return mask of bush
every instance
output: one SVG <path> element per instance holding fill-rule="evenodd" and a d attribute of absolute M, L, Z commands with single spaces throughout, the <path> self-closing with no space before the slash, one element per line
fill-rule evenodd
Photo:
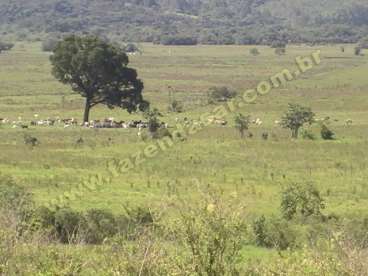
<path fill-rule="evenodd" d="M 9 217 L 12 217 L 16 230 L 18 236 L 29 230 L 29 226 L 28 224 L 33 215 L 34 205 L 30 194 L 23 188 L 18 185 L 11 177 L 5 176 L 0 176 L 0 213 L 5 214 Z"/>
<path fill-rule="evenodd" d="M 354 52 L 355 55 L 360 56 L 362 53 L 361 54 L 362 50 L 360 47 L 355 47 Z"/>
<path fill-rule="evenodd" d="M 252 227 L 255 238 L 255 242 L 257 246 L 266 247 L 270 246 L 269 245 L 267 239 L 267 232 L 266 219 L 263 215 L 254 220 Z"/>
<path fill-rule="evenodd" d="M 38 139 L 37 138 L 30 135 L 29 134 L 25 134 L 24 137 L 24 143 L 27 145 L 33 147 L 31 148 L 38 146 L 40 143 Z"/>
<path fill-rule="evenodd" d="M 325 124 L 322 124 L 321 126 L 321 130 L 320 132 L 322 139 L 327 140 L 334 140 L 335 138 L 335 133 L 328 128 Z"/>
<path fill-rule="evenodd" d="M 159 111 L 159 110 L 155 108 L 156 109 L 149 110 L 145 112 L 144 116 L 147 121 L 148 119 L 148 130 L 149 132 L 152 136 L 161 128 L 162 124 L 159 118 L 160 117 L 162 117 L 162 115 Z"/>
<path fill-rule="evenodd" d="M 111 212 L 103 210 L 91 209 L 93 210 L 88 210 L 84 216 L 84 220 L 85 226 L 84 224 L 83 228 L 85 240 L 88 244 L 101 244 L 106 238 L 114 236 L 117 232 L 117 225 L 116 220 L 114 216 Z"/>
<path fill-rule="evenodd" d="M 58 241 L 65 244 L 70 243 L 102 244 L 107 239 L 119 235 L 127 237 L 133 237 L 143 229 L 153 223 L 153 217 L 150 211 L 143 208 L 126 208 L 126 215 L 114 216 L 110 211 L 94 209 L 89 210 L 85 213 L 78 212 L 68 208 L 59 209 L 55 211 L 42 207 L 36 211 L 33 219 L 33 223 L 38 226 L 36 230 L 47 230 Z"/>
<path fill-rule="evenodd" d="M 55 228 L 58 240 L 62 243 L 73 243 L 82 241 L 81 231 L 82 227 L 85 223 L 82 214 L 67 208 L 63 209 L 60 209 L 55 212 Z"/>
<path fill-rule="evenodd" d="M 325 208 L 324 201 L 316 187 L 309 183 L 304 185 L 300 184 L 292 184 L 287 187 L 282 193 L 281 208 L 282 214 L 285 219 L 289 220 L 293 219 L 296 215 L 300 215 L 304 218 L 312 216 L 322 216 L 321 210 Z"/>
<path fill-rule="evenodd" d="M 251 50 L 249 51 L 251 55 L 256 56 L 258 56 L 260 53 L 258 49 L 256 48 L 251 48 L 253 49 L 249 49 Z"/>
<path fill-rule="evenodd" d="M 209 102 L 211 103 L 220 102 L 224 102 L 236 97 L 237 93 L 237 92 L 226 87 L 214 87 L 210 88 L 208 93 L 209 95 Z"/>
<path fill-rule="evenodd" d="M 215 196 L 209 196 L 196 205 L 182 203 L 184 205 L 176 207 L 180 213 L 180 218 L 176 221 L 174 231 L 177 235 L 176 240 L 183 242 L 184 247 L 188 253 L 185 257 L 185 265 L 181 265 L 186 267 L 186 275 L 240 275 L 237 267 L 241 253 L 242 243 L 242 234 L 245 228 L 242 220 L 238 215 L 242 213 L 240 210 L 236 211 L 231 203 L 226 203 Z"/>
<path fill-rule="evenodd" d="M 368 218 L 367 216 L 363 218 L 352 219 L 345 224 L 344 227 L 344 231 L 346 232 L 346 236 L 353 242 L 355 247 L 363 249 L 367 249 L 368 247 Z"/>
<path fill-rule="evenodd" d="M 261 247 L 274 248 L 281 250 L 285 250 L 296 246 L 296 234 L 290 226 L 287 221 L 277 218 L 271 218 L 270 220 L 266 220 L 265 216 L 261 216 L 253 222 L 252 227 L 256 245 Z"/>

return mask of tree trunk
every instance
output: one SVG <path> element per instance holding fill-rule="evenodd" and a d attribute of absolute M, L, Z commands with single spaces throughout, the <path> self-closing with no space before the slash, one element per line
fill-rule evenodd
<path fill-rule="evenodd" d="M 292 130 L 292 138 L 297 139 L 298 138 L 299 128 L 296 128 Z"/>
<path fill-rule="evenodd" d="M 90 100 L 88 99 L 86 99 L 84 114 L 83 121 L 84 123 L 89 122 L 89 115 L 91 107 L 90 102 Z"/>

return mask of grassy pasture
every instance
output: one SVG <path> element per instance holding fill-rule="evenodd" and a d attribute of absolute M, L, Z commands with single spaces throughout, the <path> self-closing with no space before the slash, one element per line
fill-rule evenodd
<path fill-rule="evenodd" d="M 210 86 L 230 86 L 241 92 L 255 87 L 257 83 L 284 69 L 294 69 L 296 56 L 307 56 L 317 49 L 321 50 L 322 63 L 304 75 L 238 111 L 264 121 L 262 126 L 251 126 L 254 138 L 241 141 L 233 126 L 232 115 L 227 118 L 230 123 L 227 127 L 211 126 L 153 159 L 148 160 L 138 169 L 114 179 L 112 187 L 103 187 L 96 193 L 86 193 L 81 200 L 71 203 L 71 207 L 82 210 L 92 208 L 106 208 L 118 213 L 123 209 L 122 204 L 145 205 L 157 208 L 164 202 L 173 201 L 173 193 L 178 193 L 189 199 L 198 197 L 198 190 L 193 181 L 194 177 L 205 185 L 221 188 L 226 196 L 236 196 L 246 203 L 249 213 L 255 215 L 279 213 L 280 191 L 287 183 L 312 182 L 318 186 L 327 203 L 326 213 L 333 213 L 342 216 L 359 216 L 368 212 L 368 85 L 368 56 L 354 57 L 353 45 L 347 45 L 345 53 L 341 53 L 339 45 L 325 46 L 289 46 L 285 56 L 276 56 L 273 49 L 266 47 L 258 47 L 261 54 L 255 57 L 249 54 L 250 46 L 220 46 L 166 47 L 143 44 L 143 54 L 130 57 L 132 67 L 136 68 L 145 85 L 145 96 L 153 105 L 164 112 L 164 121 L 174 124 L 176 117 L 187 117 L 195 119 L 214 107 L 206 104 L 206 93 Z M 67 129 L 60 127 L 32 127 L 27 130 L 13 129 L 9 126 L 0 126 L 0 173 L 12 175 L 33 193 L 35 200 L 40 204 L 45 203 L 78 184 L 82 177 L 97 171 L 104 172 L 106 162 L 112 158 L 122 159 L 144 147 L 145 143 L 138 139 L 136 130 L 94 130 L 77 128 Z M 72 117 L 81 118 L 83 102 L 79 96 L 72 94 L 69 88 L 60 84 L 51 76 L 48 54 L 40 51 L 40 43 L 18 43 L 12 51 L 0 54 L 0 118 L 32 120 L 35 113 L 41 118 L 56 117 L 68 118 Z M 292 141 L 288 132 L 275 125 L 274 121 L 280 119 L 289 102 L 294 102 L 310 106 L 319 118 L 331 116 L 331 127 L 337 134 L 337 140 L 328 142 L 320 139 L 313 141 L 302 140 Z M 112 116 L 124 120 L 139 118 L 138 114 L 130 115 L 123 111 L 113 110 L 100 106 L 92 110 L 92 119 L 100 119 Z M 173 88 L 174 97 L 184 102 L 186 113 L 180 114 L 167 113 L 169 85 Z M 23 143 L 24 133 L 30 133 L 41 141 L 41 145 L 32 150 Z M 265 141 L 260 137 L 264 131 L 270 133 L 269 141 Z M 86 143 L 79 146 L 75 143 L 81 136 Z M 353 120 L 353 126 L 344 126 L 347 119 Z M 312 131 L 318 136 L 318 126 L 313 126 Z M 264 254 L 254 249 L 254 255 Z"/>

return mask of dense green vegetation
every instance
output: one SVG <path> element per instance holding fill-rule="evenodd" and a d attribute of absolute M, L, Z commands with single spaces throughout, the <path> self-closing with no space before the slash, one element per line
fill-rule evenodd
<path fill-rule="evenodd" d="M 0 0 L 0 29 L 3 35 L 13 38 L 26 39 L 35 39 L 49 35 L 56 36 L 73 32 L 86 32 L 109 37 L 113 39 L 125 41 L 158 42 L 165 44 L 194 44 L 198 42 L 204 44 L 270 44 L 276 41 L 283 43 L 288 42 L 357 42 L 362 36 L 367 36 L 368 14 L 368 3 L 364 0 L 298 0 L 294 1 L 286 0 L 181 0 L 118 0 L 104 1 L 96 0 L 90 1 L 68 0 L 44 0 L 20 1 Z"/>

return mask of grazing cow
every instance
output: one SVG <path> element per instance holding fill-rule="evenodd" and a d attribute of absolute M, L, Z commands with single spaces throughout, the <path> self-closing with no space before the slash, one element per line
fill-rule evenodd
<path fill-rule="evenodd" d="M 345 125 L 347 126 L 351 126 L 353 124 L 353 120 L 349 119 L 347 121 L 346 119 Z"/>
<path fill-rule="evenodd" d="M 3 124 L 8 124 L 9 123 L 9 119 L 5 118 L 0 118 L 0 123 Z"/>
<path fill-rule="evenodd" d="M 209 119 L 208 117 L 208 122 L 212 124 L 216 124 L 224 126 L 226 126 L 228 122 L 226 120 L 217 118 L 215 117 L 210 117 Z"/>
<path fill-rule="evenodd" d="M 77 120 L 73 118 L 69 119 L 63 119 L 60 121 L 64 123 L 64 128 L 72 126 L 77 126 L 78 124 Z"/>
<path fill-rule="evenodd" d="M 258 126 L 262 125 L 264 123 L 260 120 L 262 119 L 256 118 L 258 119 L 252 120 L 252 123 Z"/>

